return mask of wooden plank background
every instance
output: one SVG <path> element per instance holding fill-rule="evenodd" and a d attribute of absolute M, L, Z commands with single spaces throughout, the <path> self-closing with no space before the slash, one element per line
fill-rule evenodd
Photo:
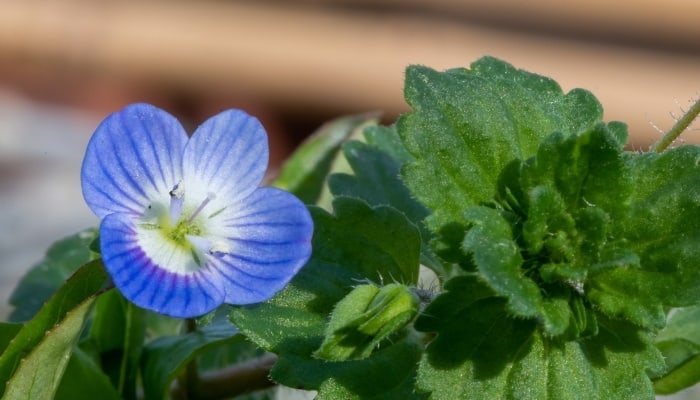
<path fill-rule="evenodd" d="M 342 1 L 338 0 L 272 1 L 186 1 L 6 0 L 0 4 L 0 64 L 19 70 L 33 69 L 47 85 L 63 80 L 75 84 L 85 77 L 107 77 L 112 80 L 180 89 L 192 93 L 253 98 L 276 109 L 326 116 L 371 110 L 383 110 L 389 120 L 407 109 L 402 98 L 402 81 L 405 65 L 417 63 L 440 69 L 465 65 L 486 54 L 507 60 L 516 66 L 556 78 L 565 90 L 581 86 L 594 92 L 604 105 L 607 119 L 628 121 L 636 146 L 644 147 L 660 135 L 649 123 L 668 129 L 673 123 L 671 115 L 700 94 L 700 2 L 695 0 L 635 1 L 626 2 L 533 0 L 526 2 L 510 0 L 475 1 L 429 0 Z M 5 81 L 14 78 L 5 67 Z"/>

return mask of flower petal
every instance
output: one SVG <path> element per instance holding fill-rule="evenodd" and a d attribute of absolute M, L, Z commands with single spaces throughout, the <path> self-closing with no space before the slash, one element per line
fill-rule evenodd
<path fill-rule="evenodd" d="M 305 205 L 290 193 L 274 188 L 260 188 L 247 197 L 235 211 L 228 210 L 222 217 L 221 231 L 211 233 L 225 238 L 230 248 L 230 252 L 218 258 L 212 257 L 211 264 L 229 284 L 225 294 L 225 302 L 231 304 L 248 304 L 267 300 L 284 287 L 307 262 L 311 254 L 311 241 L 313 233 L 313 222 Z"/>
<path fill-rule="evenodd" d="M 183 127 L 173 116 L 162 110 L 147 104 L 133 104 L 107 117 L 98 127 L 88 145 L 82 167 L 81 176 L 83 195 L 89 207 L 100 218 L 114 212 L 125 212 L 140 214 L 153 200 L 168 201 L 167 194 L 181 178 L 182 154 L 188 139 Z"/>
<path fill-rule="evenodd" d="M 183 158 L 183 173 L 188 195 L 195 199 L 204 199 L 212 192 L 216 197 L 214 209 L 224 207 L 245 197 L 258 187 L 266 171 L 269 156 L 266 132 L 260 122 L 255 118 L 240 110 L 227 110 L 216 115 L 206 121 L 195 131 L 186 147 Z"/>
<path fill-rule="evenodd" d="M 139 227 L 135 225 L 133 217 L 123 213 L 112 213 L 103 219 L 100 230 L 101 251 L 105 266 L 112 278 L 115 285 L 127 299 L 139 306 L 163 314 L 183 318 L 193 317 L 203 315 L 222 304 L 224 300 L 224 282 L 218 279 L 217 273 L 212 276 L 212 270 L 204 267 L 188 273 L 172 272 L 172 266 L 160 265 L 154 261 L 153 255 L 159 259 L 168 259 L 176 265 L 186 264 L 190 259 L 181 260 L 182 255 L 173 250 L 168 258 L 163 254 L 165 250 L 161 247 L 154 248 L 154 239 L 140 239 Z M 163 238 L 161 245 L 177 247 Z"/>

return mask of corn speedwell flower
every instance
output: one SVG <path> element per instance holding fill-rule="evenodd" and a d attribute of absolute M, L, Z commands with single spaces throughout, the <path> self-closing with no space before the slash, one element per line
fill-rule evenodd
<path fill-rule="evenodd" d="M 147 104 L 134 104 L 108 116 L 98 127 L 88 145 L 81 172 L 83 195 L 89 207 L 102 221 L 100 227 L 100 247 L 104 263 L 116 286 L 126 298 L 141 307 L 174 317 L 191 317 L 204 314 L 223 304 L 249 304 L 267 300 L 286 285 L 310 257 L 313 226 L 308 210 L 295 196 L 276 188 L 258 187 L 267 168 L 268 148 L 266 132 L 258 120 L 239 110 L 224 111 L 203 123 L 189 139 L 180 123 L 167 112 Z"/>

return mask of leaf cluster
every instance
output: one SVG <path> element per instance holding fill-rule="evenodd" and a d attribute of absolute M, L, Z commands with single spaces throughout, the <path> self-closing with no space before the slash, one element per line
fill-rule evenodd
<path fill-rule="evenodd" d="M 267 302 L 248 306 L 224 307 L 198 320 L 181 321 L 152 314 L 131 305 L 111 285 L 97 253 L 90 250 L 97 233 L 91 229 L 57 242 L 23 279 L 9 301 L 16 307 L 8 323 L 0 323 L 0 394 L 3 398 L 112 399 L 214 398 L 277 399 L 276 388 L 250 393 L 277 384 L 315 392 L 318 399 L 582 399 L 652 399 L 656 393 L 672 393 L 700 381 L 700 192 L 700 147 L 688 145 L 664 151 L 642 153 L 626 151 L 627 127 L 619 122 L 602 122 L 602 106 L 591 93 L 578 88 L 565 93 L 554 80 L 517 69 L 502 61 L 487 56 L 466 67 L 439 72 L 419 65 L 407 68 L 405 97 L 412 110 L 390 126 L 377 126 L 375 116 L 347 117 L 325 125 L 291 157 L 274 183 L 307 201 L 315 226 L 312 258 L 287 287 Z"/>

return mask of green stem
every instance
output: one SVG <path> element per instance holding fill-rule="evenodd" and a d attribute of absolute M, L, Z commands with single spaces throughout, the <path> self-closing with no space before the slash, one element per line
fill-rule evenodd
<path fill-rule="evenodd" d="M 187 364 L 183 375 L 178 378 L 176 386 L 171 394 L 171 398 L 179 400 L 186 400 L 197 399 L 200 387 L 200 380 L 197 359 L 196 357 L 187 363 Z M 188 318 L 184 320 L 183 330 L 185 334 L 195 332 L 197 329 L 197 323 L 195 318 Z"/>
<path fill-rule="evenodd" d="M 700 113 L 700 97 L 691 107 L 662 138 L 652 146 L 650 150 L 656 152 L 661 152 L 670 146 L 672 142 L 678 138 L 698 116 Z"/>

